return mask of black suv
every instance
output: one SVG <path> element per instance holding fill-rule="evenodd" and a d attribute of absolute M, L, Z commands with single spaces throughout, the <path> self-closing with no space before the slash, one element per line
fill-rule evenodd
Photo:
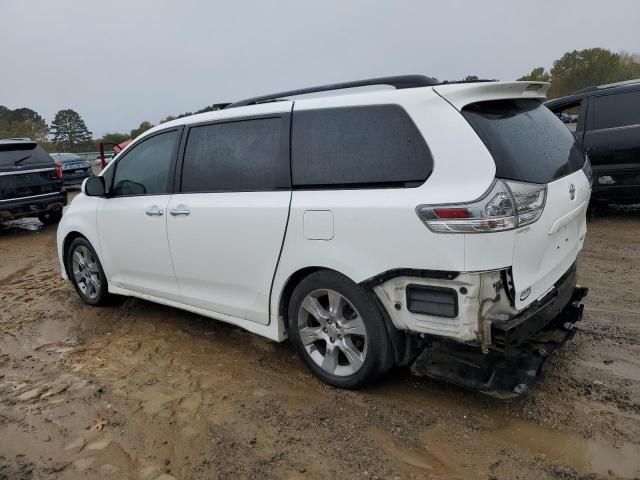
<path fill-rule="evenodd" d="M 545 105 L 567 124 L 583 147 L 591 162 L 593 171 L 593 183 L 592 200 L 596 202 L 607 202 L 629 204 L 640 202 L 640 79 L 619 83 L 586 88 L 569 96 L 548 101 Z"/>
<path fill-rule="evenodd" d="M 0 141 L 0 222 L 23 217 L 37 217 L 45 224 L 57 223 L 62 215 L 62 209 L 67 203 L 67 194 L 63 187 L 62 174 L 62 169 L 38 143 L 27 139 L 8 139 Z"/>

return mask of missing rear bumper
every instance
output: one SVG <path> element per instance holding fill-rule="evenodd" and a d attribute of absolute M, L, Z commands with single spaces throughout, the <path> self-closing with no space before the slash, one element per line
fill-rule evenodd
<path fill-rule="evenodd" d="M 499 399 L 511 399 L 519 396 L 530 390 L 538 378 L 544 373 L 545 367 L 552 353 L 573 337 L 576 331 L 575 323 L 582 319 L 583 309 L 581 301 L 586 294 L 586 289 L 575 287 L 569 292 L 568 298 L 563 296 L 561 307 L 557 310 L 553 309 L 555 316 L 550 319 L 544 315 L 547 320 L 535 334 L 529 331 L 526 340 L 523 335 L 523 331 L 519 331 L 518 342 L 513 341 L 507 351 L 492 350 L 487 354 L 483 354 L 479 348 L 450 341 L 432 341 L 417 358 L 412 367 L 412 372 L 417 375 L 429 377 L 450 382 L 465 388 L 477 391 Z"/>

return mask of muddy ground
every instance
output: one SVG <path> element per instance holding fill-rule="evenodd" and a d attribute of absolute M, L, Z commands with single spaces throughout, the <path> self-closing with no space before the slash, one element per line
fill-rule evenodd
<path fill-rule="evenodd" d="M 439 382 L 411 377 L 406 367 L 395 369 L 376 385 L 358 392 L 333 390 L 312 378 L 287 343 L 276 344 L 227 325 L 184 312 L 134 299 L 124 299 L 111 307 L 93 308 L 83 305 L 70 285 L 61 279 L 55 253 L 55 227 L 42 227 L 37 220 L 17 222 L 0 228 L 0 479 L 74 479 L 78 478 L 151 479 L 304 478 L 559 479 L 640 478 L 640 211 L 611 211 L 593 220 L 579 264 L 579 282 L 591 288 L 585 318 L 573 342 L 555 357 L 550 370 L 529 398 L 501 403 Z"/>

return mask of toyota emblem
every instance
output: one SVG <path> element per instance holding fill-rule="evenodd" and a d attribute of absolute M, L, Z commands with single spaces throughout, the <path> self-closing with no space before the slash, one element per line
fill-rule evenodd
<path fill-rule="evenodd" d="M 570 184 L 569 191 L 570 199 L 573 200 L 575 199 L 575 188 L 574 184 Z"/>

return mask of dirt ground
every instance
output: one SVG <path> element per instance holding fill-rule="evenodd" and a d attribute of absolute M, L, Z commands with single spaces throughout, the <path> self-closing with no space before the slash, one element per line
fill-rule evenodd
<path fill-rule="evenodd" d="M 585 317 L 573 342 L 555 357 L 549 371 L 532 395 L 521 401 L 500 402 L 441 383 L 411 376 L 406 368 L 395 369 L 374 386 L 361 391 L 339 391 L 320 384 L 306 370 L 287 343 L 276 344 L 230 326 L 191 314 L 135 299 L 124 299 L 111 307 L 91 308 L 82 303 L 70 284 L 61 279 L 55 253 L 55 227 L 42 227 L 37 220 L 22 221 L 0 227 L 0 479 L 69 479 L 84 478 L 145 479 L 309 478 L 410 479 L 563 479 L 640 478 L 640 211 L 617 209 L 593 220 L 579 264 L 579 282 L 590 288 Z"/>

